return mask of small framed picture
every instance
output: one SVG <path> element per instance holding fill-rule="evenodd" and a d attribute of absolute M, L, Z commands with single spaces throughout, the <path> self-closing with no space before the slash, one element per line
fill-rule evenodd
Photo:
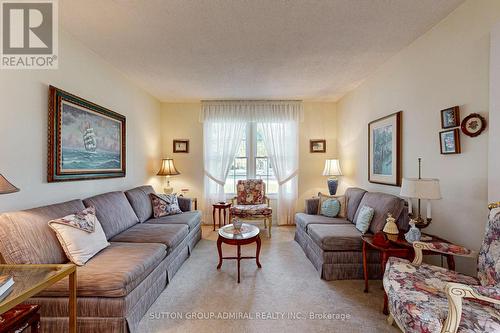
<path fill-rule="evenodd" d="M 440 140 L 440 144 L 441 154 L 460 154 L 461 152 L 459 129 L 455 129 L 450 130 L 446 131 L 439 132 Z"/>
<path fill-rule="evenodd" d="M 460 121 L 459 106 L 455 106 L 447 109 L 441 110 L 441 120 L 442 128 L 445 129 L 460 126 Z"/>
<path fill-rule="evenodd" d="M 326 153 L 326 140 L 310 140 L 310 153 Z"/>
<path fill-rule="evenodd" d="M 189 140 L 179 139 L 175 139 L 177 140 L 173 140 L 173 152 L 176 153 L 189 153 Z"/>

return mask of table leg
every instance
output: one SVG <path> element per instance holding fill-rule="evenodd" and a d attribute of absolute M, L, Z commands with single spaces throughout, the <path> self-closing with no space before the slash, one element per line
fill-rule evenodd
<path fill-rule="evenodd" d="M 382 274 L 384 274 L 386 266 L 387 260 L 388 260 L 388 256 L 386 251 L 381 251 L 381 262 Z M 384 289 L 384 301 L 383 312 L 386 316 L 387 315 L 389 314 L 388 309 L 388 299 Z"/>
<path fill-rule="evenodd" d="M 455 263 L 453 255 L 446 255 L 447 259 L 447 265 L 449 270 L 455 271 Z"/>
<path fill-rule="evenodd" d="M 259 235 L 257 235 L 256 241 L 257 245 L 256 252 L 256 263 L 258 267 L 258 268 L 262 268 L 259 258 L 260 254 L 261 246 L 261 240 Z"/>
<path fill-rule="evenodd" d="M 217 242 L 217 246 L 219 258 L 219 262 L 217 268 L 218 269 L 220 269 L 221 268 L 223 259 L 222 258 L 222 239 L 219 235 Z"/>
<path fill-rule="evenodd" d="M 226 224 L 226 208 L 223 209 L 224 223 L 224 227 Z"/>
<path fill-rule="evenodd" d="M 215 206 L 213 209 L 213 213 L 212 211 L 213 215 L 213 231 L 215 231 L 215 221 L 216 223 L 215 218 Z"/>
<path fill-rule="evenodd" d="M 221 210 L 223 210 L 219 208 L 218 211 L 218 224 L 220 229 L 221 227 L 221 221 L 222 223 L 221 214 Z"/>
<path fill-rule="evenodd" d="M 367 247 L 366 242 L 363 242 L 362 252 L 363 264 L 363 270 L 364 274 L 365 286 L 364 292 L 367 293 L 368 293 L 369 289 L 368 280 L 368 276 L 367 257 Z"/>
<path fill-rule="evenodd" d="M 76 270 L 69 275 L 69 333 L 76 333 L 77 323 L 77 281 Z"/>
<path fill-rule="evenodd" d="M 240 283 L 240 268 L 241 252 L 241 245 L 237 245 L 237 261 L 238 277 L 238 281 L 236 282 Z"/>
<path fill-rule="evenodd" d="M 39 333 L 40 325 L 40 315 L 41 314 L 37 313 L 34 318 L 30 325 L 30 332 L 33 333 Z"/>

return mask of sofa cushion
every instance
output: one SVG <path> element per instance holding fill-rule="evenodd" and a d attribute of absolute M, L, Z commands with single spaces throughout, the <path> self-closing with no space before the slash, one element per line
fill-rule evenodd
<path fill-rule="evenodd" d="M 85 296 L 108 297 L 122 297 L 127 295 L 133 290 L 159 265 L 166 256 L 166 245 L 155 243 L 116 243 L 112 242 L 110 246 L 91 259 L 83 267 L 78 267 L 77 276 L 77 293 L 78 297 Z M 68 296 L 68 280 L 66 278 L 49 287 L 37 296 Z"/>
<path fill-rule="evenodd" d="M 347 218 L 350 222 L 354 222 L 356 213 L 360 204 L 360 203 L 366 192 L 365 190 L 358 188 L 352 187 L 347 189 L 345 193 L 347 210 Z"/>
<path fill-rule="evenodd" d="M 190 212 L 185 212 L 181 214 L 166 216 L 160 218 L 150 219 L 145 223 L 152 224 L 184 224 L 188 225 L 190 231 L 195 229 L 201 225 L 201 211 L 188 211 Z"/>
<path fill-rule="evenodd" d="M 5 263 L 10 264 L 55 264 L 66 263 L 68 260 L 55 234 L 48 225 L 48 221 L 66 216 L 81 211 L 85 208 L 81 200 L 75 200 L 66 202 L 32 209 L 22 211 L 6 213 L 0 215 L 0 252 Z"/>
<path fill-rule="evenodd" d="M 395 219 L 398 219 L 404 207 L 405 201 L 402 199 L 393 195 L 376 192 L 367 192 L 363 197 L 358 206 L 359 206 L 353 221 L 356 224 L 359 213 L 360 213 L 361 207 L 366 206 L 372 207 L 374 209 L 374 213 L 372 221 L 370 225 L 369 232 L 376 233 L 382 230 L 386 222 L 387 213 L 391 213 Z"/>
<path fill-rule="evenodd" d="M 107 193 L 88 198 L 83 200 L 86 207 L 95 207 L 97 217 L 101 224 L 108 240 L 119 233 L 138 223 L 139 221 L 132 207 L 123 192 L 110 192 Z"/>
<path fill-rule="evenodd" d="M 350 224 L 350 222 L 345 219 L 341 218 L 332 218 L 321 215 L 314 215 L 302 213 L 297 213 L 295 216 L 295 220 L 296 226 L 304 230 L 307 230 L 308 225 L 313 224 Z"/>
<path fill-rule="evenodd" d="M 117 235 L 110 240 L 114 242 L 149 243 L 160 243 L 166 245 L 169 253 L 186 238 L 189 232 L 189 229 L 187 225 L 179 224 L 137 224 L 136 225 Z"/>
<path fill-rule="evenodd" d="M 152 204 L 149 195 L 155 192 L 152 186 L 146 185 L 147 186 L 141 186 L 124 192 L 128 200 L 135 212 L 138 218 L 140 223 L 142 223 L 151 218 L 153 214 Z"/>
<path fill-rule="evenodd" d="M 307 232 L 313 241 L 325 251 L 362 251 L 362 243 L 361 232 L 357 230 L 355 226 L 349 223 L 349 224 L 326 225 L 324 224 L 312 224 L 308 226 Z"/>
<path fill-rule="evenodd" d="M 109 245 L 101 225 L 96 216 L 94 207 L 89 207 L 80 212 L 66 216 L 62 218 L 51 220 L 48 224 L 55 233 L 69 260 L 79 266 L 83 266 L 87 261 Z"/>

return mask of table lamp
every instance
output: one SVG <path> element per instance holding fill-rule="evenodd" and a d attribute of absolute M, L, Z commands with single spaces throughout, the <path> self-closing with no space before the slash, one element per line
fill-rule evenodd
<path fill-rule="evenodd" d="M 409 215 L 412 219 L 415 215 L 412 211 L 412 204 L 411 199 L 414 198 L 418 199 L 418 206 L 415 221 L 415 225 L 419 228 L 425 228 L 432 222 L 431 211 L 431 205 L 430 200 L 436 200 L 441 199 L 441 195 L 439 181 L 438 179 L 422 178 L 421 175 L 421 158 L 419 158 L 419 174 L 418 178 L 403 178 L 400 195 L 403 197 L 408 198 Z M 426 219 L 424 220 L 421 215 L 421 200 L 427 200 L 427 210 Z"/>
<path fill-rule="evenodd" d="M 325 166 L 323 172 L 323 176 L 330 176 L 327 180 L 328 187 L 330 195 L 332 195 L 336 194 L 338 186 L 338 180 L 337 176 L 342 176 L 342 172 L 341 172 L 339 160 L 335 159 L 327 159 L 325 162 Z"/>
<path fill-rule="evenodd" d="M 179 175 L 180 173 L 175 167 L 173 159 L 168 158 L 162 160 L 162 164 L 161 168 L 157 174 L 159 176 L 165 176 L 167 180 L 167 183 L 165 189 L 164 187 L 164 192 L 165 194 L 169 194 L 173 193 L 173 189 L 170 185 L 170 177 L 174 175 Z"/>
<path fill-rule="evenodd" d="M 0 194 L 7 194 L 16 192 L 20 191 L 19 188 L 16 187 L 12 184 L 1 174 L 0 175 Z"/>

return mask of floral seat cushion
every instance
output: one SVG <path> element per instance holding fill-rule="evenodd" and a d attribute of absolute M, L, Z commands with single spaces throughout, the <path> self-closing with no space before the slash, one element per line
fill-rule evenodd
<path fill-rule="evenodd" d="M 271 208 L 265 204 L 260 204 L 258 205 L 236 205 L 230 208 L 230 212 L 232 216 L 236 216 L 241 218 L 250 217 L 267 217 L 272 215 L 272 208 Z"/>
<path fill-rule="evenodd" d="M 440 333 L 448 313 L 448 302 L 444 290 L 446 282 L 453 282 L 474 285 L 480 284 L 477 279 L 436 266 L 424 264 L 417 267 L 406 260 L 397 258 L 389 258 L 384 276 L 384 288 L 388 297 L 390 311 L 401 327 L 408 333 Z M 500 315 L 494 307 L 465 299 L 463 305 L 462 317 L 458 333 L 473 332 L 500 332 Z"/>

